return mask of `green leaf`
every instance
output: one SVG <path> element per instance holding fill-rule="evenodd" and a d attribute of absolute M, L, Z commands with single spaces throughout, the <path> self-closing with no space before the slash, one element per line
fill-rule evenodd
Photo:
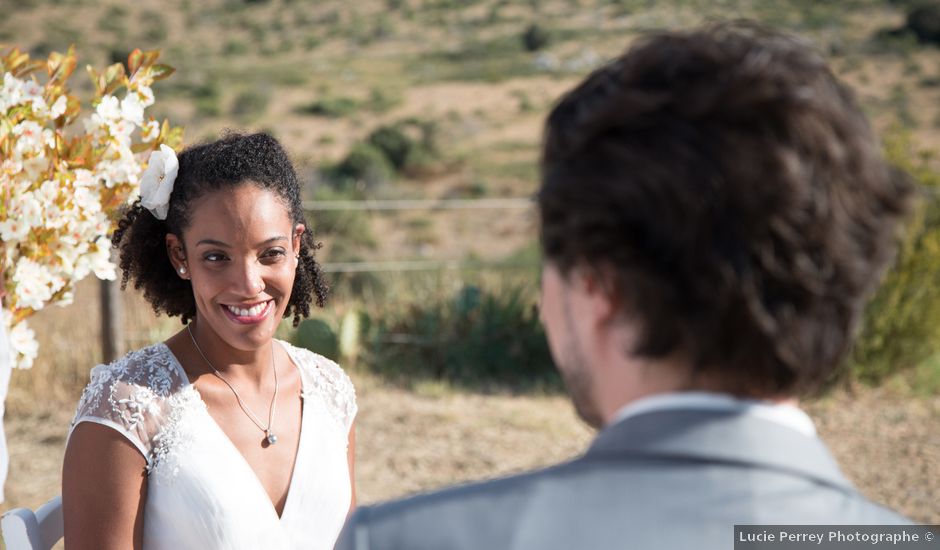
<path fill-rule="evenodd" d="M 128 70 L 132 75 L 139 69 L 144 59 L 144 55 L 142 51 L 138 48 L 133 50 L 128 57 Z"/>
<path fill-rule="evenodd" d="M 171 75 L 175 72 L 174 68 L 168 65 L 162 64 L 157 64 L 152 67 L 151 75 L 154 81 L 165 79 Z"/>

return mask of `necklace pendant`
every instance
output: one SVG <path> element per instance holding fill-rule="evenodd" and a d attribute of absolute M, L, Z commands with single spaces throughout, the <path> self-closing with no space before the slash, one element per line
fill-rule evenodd
<path fill-rule="evenodd" d="M 277 437 L 274 433 L 268 432 L 267 431 L 267 435 L 266 439 L 269 445 L 273 445 L 277 443 L 278 439 Z"/>

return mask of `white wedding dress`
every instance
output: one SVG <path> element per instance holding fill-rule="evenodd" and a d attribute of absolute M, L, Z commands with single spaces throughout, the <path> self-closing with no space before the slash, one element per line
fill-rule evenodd
<path fill-rule="evenodd" d="M 346 518 L 351 499 L 351 491 L 347 457 L 348 432 L 357 410 L 353 385 L 337 364 L 321 356 L 281 342 L 299 369 L 303 386 L 302 424 L 296 460 L 283 514 L 279 518 L 264 488 L 242 455 L 212 418 L 195 387 L 190 384 L 184 370 L 167 346 L 161 343 L 131 353 L 111 364 L 94 367 L 69 432 L 80 422 L 95 422 L 115 429 L 137 447 L 147 460 L 148 483 L 144 516 L 144 549 L 149 550 L 229 550 L 332 549 Z"/>

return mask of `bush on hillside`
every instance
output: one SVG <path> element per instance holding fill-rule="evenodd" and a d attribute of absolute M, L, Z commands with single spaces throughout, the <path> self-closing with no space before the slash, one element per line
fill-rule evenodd
<path fill-rule="evenodd" d="M 920 42 L 927 43 L 940 44 L 940 2 L 932 2 L 915 7 L 909 12 L 907 16 L 905 28 L 914 34 Z"/>
<path fill-rule="evenodd" d="M 906 229 L 895 264 L 885 275 L 883 283 L 867 306 L 860 333 L 849 364 L 849 376 L 866 383 L 876 383 L 895 373 L 916 367 L 940 353 L 940 274 L 940 200 L 937 195 L 940 190 L 940 175 L 929 167 L 930 156 L 917 153 L 908 135 L 895 130 L 886 140 L 886 155 L 894 165 L 910 174 L 925 192 Z"/>
<path fill-rule="evenodd" d="M 372 370 L 398 382 L 410 384 L 428 379 L 445 381 L 450 384 L 481 390 L 508 389 L 559 389 L 561 384 L 550 355 L 544 333 L 528 289 L 517 288 L 497 293 L 489 292 L 473 286 L 466 286 L 449 299 L 425 300 L 414 304 L 405 314 L 393 315 L 376 321 L 365 362 Z"/>
<path fill-rule="evenodd" d="M 384 154 L 397 173 L 410 177 L 420 177 L 437 171 L 442 164 L 437 124 L 431 120 L 407 119 L 390 125 L 380 126 L 367 137 L 367 142 L 374 146 Z"/>
<path fill-rule="evenodd" d="M 344 159 L 337 164 L 327 175 L 329 180 L 335 189 L 342 191 L 368 192 L 383 184 L 392 180 L 395 170 L 384 152 L 370 143 L 356 143 Z"/>
<path fill-rule="evenodd" d="M 548 46 L 550 42 L 550 34 L 545 28 L 534 22 L 523 33 L 521 38 L 524 47 L 527 51 L 532 52 L 538 51 Z"/>
<path fill-rule="evenodd" d="M 230 114 L 242 121 L 252 120 L 264 114 L 267 110 L 271 97 L 271 91 L 263 87 L 258 87 L 245 90 L 236 95 L 230 108 Z"/>

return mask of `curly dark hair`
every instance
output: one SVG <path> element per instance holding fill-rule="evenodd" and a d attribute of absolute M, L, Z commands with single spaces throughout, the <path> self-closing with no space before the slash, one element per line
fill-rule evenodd
<path fill-rule="evenodd" d="M 141 290 L 156 312 L 181 317 L 183 323 L 196 316 L 196 307 L 190 281 L 177 276 L 167 254 L 165 238 L 169 232 L 180 237 L 190 222 L 190 207 L 195 200 L 210 192 L 237 186 L 247 182 L 274 193 L 284 201 L 294 224 L 303 223 L 308 229 L 301 237 L 300 254 L 293 286 L 285 317 L 293 315 L 294 327 L 309 314 L 310 303 L 315 296 L 318 307 L 323 307 L 329 290 L 314 255 L 320 244 L 315 241 L 304 218 L 298 179 L 289 157 L 276 139 L 264 133 L 246 134 L 232 133 L 219 140 L 187 148 L 179 156 L 179 170 L 170 201 L 166 220 L 158 220 L 136 200 L 125 213 L 112 237 L 112 243 L 120 252 L 120 265 L 122 272 L 122 290 L 132 278 L 136 289 Z"/>
<path fill-rule="evenodd" d="M 831 378 L 849 349 L 866 299 L 894 254 L 901 222 L 915 190 L 908 177 L 886 164 L 875 136 L 848 89 L 834 77 L 821 56 L 801 40 L 746 22 L 732 22 L 684 32 L 666 32 L 642 39 L 623 55 L 599 69 L 561 99 L 547 119 L 538 199 L 544 256 L 566 275 L 576 266 L 613 274 L 627 316 L 637 321 L 642 335 L 632 354 L 661 358 L 677 351 L 692 362 L 694 386 L 704 379 L 738 395 L 769 396 L 813 392 Z"/>

